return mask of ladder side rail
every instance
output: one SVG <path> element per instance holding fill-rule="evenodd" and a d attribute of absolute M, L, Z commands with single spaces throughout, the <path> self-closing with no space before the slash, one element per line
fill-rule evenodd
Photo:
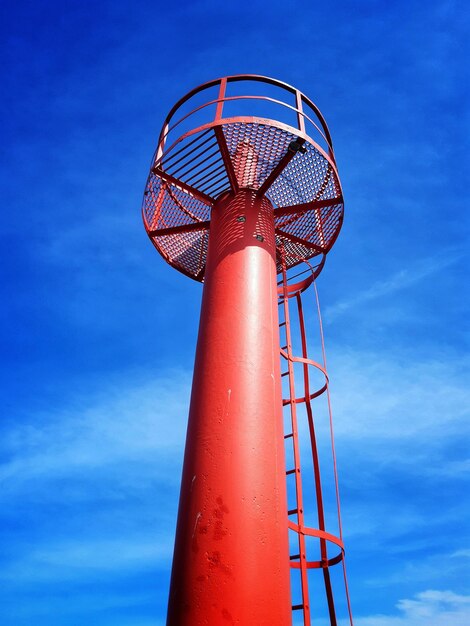
<path fill-rule="evenodd" d="M 339 486 L 334 435 L 331 400 L 328 376 L 325 384 L 327 383 L 326 392 L 331 444 L 332 452 L 336 498 L 338 519 L 339 535 L 342 543 L 343 541 L 342 522 L 340 501 Z M 315 299 L 319 323 L 319 327 L 323 366 L 327 371 L 327 365 L 323 326 L 319 297 L 316 282 L 314 281 L 314 287 Z M 344 552 L 343 551 L 342 564 L 343 574 L 350 626 L 353 626 L 353 619 L 346 568 L 346 561 Z"/>
<path fill-rule="evenodd" d="M 319 456 L 315 430 L 314 419 L 310 396 L 309 367 L 307 363 L 303 363 L 304 390 L 304 394 L 309 430 L 313 464 L 319 529 L 325 532 L 325 520 Z M 325 539 L 320 538 L 320 545 L 322 568 L 331 626 L 337 626 L 336 614 L 330 575 L 328 567 L 327 543 Z M 306 335 L 302 303 L 301 294 L 297 293 L 296 298 L 299 320 L 302 351 L 302 357 L 308 360 L 308 355 Z"/>

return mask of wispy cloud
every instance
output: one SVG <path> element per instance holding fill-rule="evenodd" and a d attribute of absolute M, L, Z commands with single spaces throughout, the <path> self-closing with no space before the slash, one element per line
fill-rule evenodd
<path fill-rule="evenodd" d="M 346 350 L 341 353 L 331 353 L 330 364 L 334 362 L 334 368 L 330 367 L 332 378 L 333 407 L 335 416 L 335 430 L 339 437 L 386 441 L 392 439 L 399 440 L 403 443 L 411 438 L 419 436 L 421 442 L 433 439 L 439 431 L 440 439 L 434 443 L 442 443 L 447 437 L 466 432 L 468 427 L 466 418 L 470 404 L 470 393 L 467 383 L 467 377 L 470 364 L 468 357 L 450 353 L 434 354 L 427 360 L 413 360 L 407 355 L 386 355 L 377 353 Z M 454 464 L 455 471 L 465 470 L 465 465 Z"/>
<path fill-rule="evenodd" d="M 374 453 L 372 442 L 388 444 L 390 455 L 399 454 L 402 446 L 419 438 L 420 444 L 432 443 L 437 446 L 442 445 L 451 438 L 464 436 L 469 427 L 467 418 L 470 404 L 470 390 L 467 383 L 470 369 L 470 360 L 467 355 L 444 349 L 417 358 L 408 352 L 385 353 L 369 350 L 335 349 L 328 352 L 328 358 L 334 427 L 337 438 L 349 442 L 355 440 L 364 442 L 364 454 Z M 313 402 L 313 407 L 318 417 L 316 427 L 319 433 L 329 437 L 329 428 L 325 413 L 325 404 L 322 396 Z M 465 473 L 468 469 L 468 459 L 447 458 L 447 467 L 434 467 L 435 472 L 453 474 Z M 324 382 L 312 372 L 313 388 L 320 387 Z M 306 421 L 301 421 L 302 435 L 308 435 Z"/>
<path fill-rule="evenodd" d="M 177 498 L 189 400 L 190 374 L 184 371 L 173 371 L 160 378 L 128 376 L 120 385 L 110 385 L 97 397 L 71 399 L 48 413 L 33 414 L 19 425 L 11 421 L 0 444 L 3 460 L 0 471 L 3 531 L 3 549 L 0 561 L 2 617 L 10 623 L 29 623 L 41 617 L 90 614 L 111 612 L 114 616 L 110 623 L 158 625 L 158 621 L 141 619 L 145 615 L 163 615 L 172 553 Z M 146 593 L 124 592 L 120 595 L 114 593 L 125 581 L 153 578 L 153 596 L 144 585 Z M 60 593 L 68 594 L 73 587 L 76 602 L 65 602 Z M 127 616 L 126 610 L 141 611 L 133 620 Z M 45 597 L 37 596 L 40 589 L 48 589 Z M 27 521 L 23 523 L 22 514 L 27 510 Z M 90 584 L 96 587 L 94 594 L 89 592 Z M 57 597 L 51 595 L 51 590 L 57 590 Z"/>
<path fill-rule="evenodd" d="M 74 624 L 77 619 L 86 619 L 86 615 L 100 616 L 101 618 L 111 611 L 114 616 L 105 623 L 115 626 L 163 626 L 164 622 L 158 619 L 144 618 L 135 615 L 133 619 L 124 617 L 130 609 L 133 613 L 141 607 L 152 607 L 152 612 L 155 612 L 155 604 L 156 594 L 132 592 L 118 594 L 109 591 L 104 594 L 84 592 L 77 592 L 74 599 L 69 592 L 52 594 L 48 593 L 46 597 L 29 597 L 27 603 L 19 603 L 12 605 L 6 604 L 2 606 L 1 615 L 3 619 L 12 619 L 11 624 L 28 624 L 33 623 L 40 618 L 45 618 L 45 623 L 69 623 L 66 618 L 72 618 Z M 50 622 L 52 619 L 61 621 Z"/>
<path fill-rule="evenodd" d="M 106 537 L 99 538 L 86 536 L 75 542 L 54 542 L 46 543 L 24 555 L 0 571 L 0 581 L 12 583 L 66 581 L 79 579 L 91 581 L 98 577 L 102 578 L 103 574 L 119 577 L 125 577 L 132 573 L 154 570 L 160 565 L 169 563 L 172 555 L 172 536 L 163 537 L 144 531 L 132 536 L 122 537 L 111 540 Z M 148 534 L 144 539 L 142 534 Z"/>
<path fill-rule="evenodd" d="M 1 446 L 5 460 L 0 466 L 0 481 L 3 487 L 1 499 L 27 485 L 30 480 L 36 489 L 38 481 L 47 481 L 50 476 L 55 479 L 79 472 L 83 481 L 87 471 L 91 477 L 99 467 L 101 471 L 116 464 L 128 464 L 133 461 L 144 463 L 152 462 L 155 472 L 166 474 L 168 457 L 181 452 L 183 446 L 189 399 L 190 374 L 186 372 L 173 372 L 173 378 L 169 372 L 165 378 L 131 383 L 120 388 L 110 387 L 99 398 L 91 399 L 86 406 L 82 400 L 54 410 L 48 415 L 39 415 L 29 420 L 29 424 L 21 424 L 5 432 Z M 124 475 L 128 480 L 131 474 L 129 465 Z M 139 484 L 143 477 L 139 474 Z"/>
<path fill-rule="evenodd" d="M 399 614 L 394 616 L 384 615 L 376 615 L 364 617 L 356 615 L 355 620 L 356 626 L 431 626 L 467 626 L 470 621 L 470 596 L 458 594 L 448 590 L 443 591 L 430 589 L 416 594 L 412 599 L 403 599 L 398 601 L 397 606 Z M 342 626 L 346 626 L 347 622 L 342 622 Z"/>
<path fill-rule="evenodd" d="M 353 559 L 360 559 L 359 553 L 375 554 L 385 548 L 390 562 L 400 554 L 400 569 L 388 566 L 379 573 L 373 568 L 361 585 L 370 588 L 383 588 L 384 583 L 399 591 L 406 583 L 412 588 L 419 581 L 424 585 L 434 586 L 440 583 L 440 563 L 445 561 L 449 585 L 463 575 L 463 564 L 449 557 L 459 546 L 459 540 L 451 538 L 444 555 L 441 539 L 442 530 L 462 523 L 465 516 L 465 504 L 459 496 L 468 477 L 468 464 L 465 447 L 460 443 L 467 437 L 470 394 L 467 384 L 469 361 L 466 357 L 447 352 L 435 353 L 427 360 L 413 360 L 403 355 L 349 350 L 330 353 L 330 367 L 333 415 L 346 547 L 353 552 Z M 329 447 L 330 437 L 326 408 L 320 398 L 313 401 L 322 475 L 327 523 L 334 532 L 336 518 L 332 492 L 333 472 Z M 308 428 L 301 412 L 300 416 L 301 458 L 310 457 Z M 314 506 L 312 490 L 307 487 L 304 492 L 306 517 L 310 517 Z M 306 477 L 311 475 L 312 469 L 307 467 Z"/>
<path fill-rule="evenodd" d="M 452 558 L 470 558 L 470 549 L 462 549 L 457 551 L 452 554 L 451 555 Z"/>
<path fill-rule="evenodd" d="M 395 273 L 387 279 L 379 281 L 351 298 L 336 303 L 326 308 L 324 319 L 328 322 L 336 318 L 345 312 L 356 307 L 359 307 L 368 302 L 407 288 L 420 281 L 456 263 L 463 258 L 465 253 L 460 250 L 452 248 L 436 256 L 423 259 L 420 260 L 410 267 L 404 268 Z"/>

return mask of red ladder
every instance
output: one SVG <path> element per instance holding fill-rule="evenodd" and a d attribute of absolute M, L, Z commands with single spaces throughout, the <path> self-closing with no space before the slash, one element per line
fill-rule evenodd
<path fill-rule="evenodd" d="M 329 617 L 331 626 L 337 626 L 337 616 L 330 572 L 330 567 L 338 563 L 342 563 L 345 589 L 350 625 L 353 626 L 353 622 L 347 582 L 342 535 L 341 518 L 330 396 L 325 354 L 323 331 L 317 290 L 314 282 L 315 274 L 314 270 L 309 269 L 307 278 L 294 284 L 288 280 L 285 265 L 283 264 L 282 280 L 279 285 L 281 377 L 288 376 L 288 397 L 283 399 L 283 408 L 289 412 L 289 431 L 284 436 L 286 444 L 293 446 L 287 456 L 293 458 L 293 467 L 286 468 L 286 480 L 294 482 L 295 500 L 295 507 L 288 511 L 288 528 L 297 535 L 298 553 L 290 555 L 290 567 L 299 572 L 300 578 L 297 582 L 301 592 L 302 603 L 292 605 L 293 614 L 298 615 L 297 610 L 302 612 L 304 626 L 311 626 L 313 618 L 309 598 L 309 570 L 316 569 L 322 570 Z M 311 401 L 326 393 L 334 473 L 336 505 L 338 519 L 339 537 L 327 532 L 326 528 L 318 446 L 316 437 L 314 415 Z M 298 404 L 304 404 L 308 428 L 313 466 L 318 529 L 305 525 L 305 516 L 301 459 L 301 447 L 299 439 L 299 417 Z M 313 283 L 318 313 L 323 365 L 308 358 L 307 344 L 301 293 Z M 295 302 L 298 319 L 298 333 L 300 337 L 301 355 L 295 357 L 292 345 L 293 341 L 290 309 L 291 301 Z M 306 536 L 317 538 L 319 543 L 320 560 L 308 560 Z M 318 389 L 311 391 L 310 371 L 312 367 L 323 373 L 325 383 Z M 303 394 L 297 398 L 295 388 L 295 369 L 300 369 L 302 373 Z M 330 556 L 334 548 L 336 553 Z"/>

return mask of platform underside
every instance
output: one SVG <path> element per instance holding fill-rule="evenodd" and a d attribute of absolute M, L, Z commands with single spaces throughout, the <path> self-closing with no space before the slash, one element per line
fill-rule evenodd
<path fill-rule="evenodd" d="M 315 257 L 322 259 L 332 246 L 341 228 L 343 216 L 343 200 L 338 176 L 332 159 L 318 146 L 289 129 L 268 120 L 250 121 L 235 118 L 221 121 L 185 135 L 162 154 L 153 164 L 144 195 L 143 211 L 144 223 L 152 242 L 168 263 L 185 274 L 201 282 L 204 278 L 211 214 L 211 210 L 219 197 L 227 192 L 235 193 L 241 188 L 253 189 L 261 196 L 265 195 L 274 207 L 277 265 L 280 273 L 282 254 L 287 269 Z"/>

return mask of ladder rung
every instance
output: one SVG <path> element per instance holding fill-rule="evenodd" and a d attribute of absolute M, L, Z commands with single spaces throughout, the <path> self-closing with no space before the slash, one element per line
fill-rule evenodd
<path fill-rule="evenodd" d="M 290 555 L 290 560 L 300 559 L 300 554 L 295 554 L 297 555 Z"/>
<path fill-rule="evenodd" d="M 290 475 L 295 473 L 296 471 L 296 470 L 294 467 L 293 469 L 286 471 L 286 475 Z"/>
<path fill-rule="evenodd" d="M 288 515 L 292 515 L 296 513 L 298 513 L 298 509 L 297 508 L 295 509 L 288 510 Z"/>
<path fill-rule="evenodd" d="M 292 605 L 292 610 L 299 610 L 304 608 L 304 605 L 302 604 L 298 604 L 300 605 Z"/>
<path fill-rule="evenodd" d="M 293 437 L 293 433 L 289 433 L 285 435 L 284 434 L 284 439 L 290 438 Z"/>

